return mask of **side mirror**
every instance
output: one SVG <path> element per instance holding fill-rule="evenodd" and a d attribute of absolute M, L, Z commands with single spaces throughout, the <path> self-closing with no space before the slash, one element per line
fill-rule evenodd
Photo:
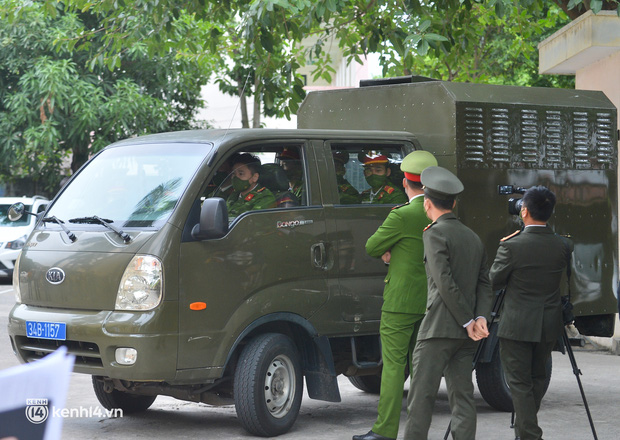
<path fill-rule="evenodd" d="M 10 206 L 8 212 L 8 219 L 12 222 L 18 221 L 22 218 L 24 214 L 28 214 L 27 213 L 25 209 L 25 206 L 21 201 Z"/>
<path fill-rule="evenodd" d="M 225 200 L 218 197 L 204 199 L 200 213 L 200 223 L 194 226 L 191 233 L 194 238 L 200 240 L 222 238 L 228 233 L 228 214 Z"/>

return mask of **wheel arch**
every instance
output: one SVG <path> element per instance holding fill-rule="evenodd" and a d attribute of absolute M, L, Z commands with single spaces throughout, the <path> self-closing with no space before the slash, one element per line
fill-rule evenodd
<path fill-rule="evenodd" d="M 238 336 L 232 346 L 226 359 L 225 368 L 227 374 L 233 372 L 236 367 L 236 363 L 241 350 L 247 341 L 258 335 L 266 333 L 279 333 L 288 336 L 294 343 L 300 353 L 302 372 L 306 379 L 306 385 L 309 397 L 313 399 L 337 402 L 341 401 L 337 380 L 333 355 L 329 338 L 319 335 L 313 325 L 301 316 L 293 313 L 279 312 L 263 316 L 250 323 Z"/>

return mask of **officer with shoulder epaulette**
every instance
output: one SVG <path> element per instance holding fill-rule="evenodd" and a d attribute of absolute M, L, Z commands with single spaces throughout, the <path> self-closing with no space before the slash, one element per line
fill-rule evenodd
<path fill-rule="evenodd" d="M 366 250 L 369 255 L 383 260 L 389 267 L 385 282 L 380 328 L 383 366 L 377 420 L 368 434 L 352 436 L 354 440 L 375 440 L 396 439 L 398 432 L 406 368 L 409 364 L 416 340 L 417 332 L 426 309 L 427 291 L 427 283 L 423 260 L 424 254 L 422 239 L 423 228 L 429 223 L 423 208 L 424 195 L 419 176 L 426 167 L 438 165 L 436 159 L 430 152 L 419 150 L 406 155 L 400 168 L 404 173 L 403 186 L 410 202 L 393 208 L 381 226 L 367 241 Z"/>
<path fill-rule="evenodd" d="M 230 217 L 235 217 L 244 212 L 253 210 L 273 208 L 277 205 L 273 194 L 270 190 L 259 183 L 261 165 L 260 161 L 257 157 L 247 153 L 243 153 L 235 157 L 232 167 L 232 176 L 231 180 L 234 190 L 227 200 L 228 213 Z"/>
<path fill-rule="evenodd" d="M 355 187 L 345 178 L 346 170 L 345 166 L 349 159 L 349 153 L 345 151 L 333 151 L 333 157 L 336 175 L 338 187 L 339 198 L 340 204 L 355 204 L 360 203 L 361 196 Z"/>
<path fill-rule="evenodd" d="M 542 438 L 542 430 L 538 424 L 537 415 L 544 392 L 547 377 L 546 364 L 557 339 L 562 335 L 563 325 L 560 286 L 563 273 L 570 262 L 573 246 L 571 241 L 555 234 L 546 223 L 552 214 L 556 199 L 554 193 L 542 185 L 527 189 L 521 201 L 520 214 L 525 228 L 501 240 L 490 274 L 494 289 L 506 288 L 498 331 L 501 363 L 511 394 L 516 416 L 515 423 L 515 435 L 522 440 L 537 440 Z"/>
<path fill-rule="evenodd" d="M 464 190 L 462 182 L 447 169 L 439 167 L 429 167 L 422 172 L 421 181 L 424 186 L 424 207 L 429 218 L 432 222 L 423 233 L 425 265 L 428 282 L 428 298 L 425 316 L 421 323 L 412 359 L 411 385 L 408 395 L 407 420 L 404 438 L 410 440 L 426 440 L 431 423 L 434 405 L 442 377 L 445 377 L 451 412 L 451 426 L 452 438 L 459 440 L 470 440 L 476 437 L 476 414 L 472 378 L 472 363 L 479 340 L 489 335 L 486 322 L 490 314 L 493 299 L 484 247 L 480 239 L 474 232 L 459 221 L 453 212 L 456 202 L 456 196 Z"/>
<path fill-rule="evenodd" d="M 361 193 L 361 203 L 386 204 L 401 204 L 407 202 L 407 197 L 401 189 L 395 187 L 389 179 L 392 170 L 388 167 L 389 159 L 387 155 L 377 151 L 368 151 L 362 158 L 365 179 L 371 187 Z"/>

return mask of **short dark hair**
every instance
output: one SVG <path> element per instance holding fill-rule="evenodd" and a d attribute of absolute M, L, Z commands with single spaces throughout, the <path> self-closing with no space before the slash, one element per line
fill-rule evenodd
<path fill-rule="evenodd" d="M 542 221 L 546 222 L 552 215 L 556 201 L 555 194 L 547 188 L 543 186 L 536 186 L 529 188 L 524 194 L 523 199 L 523 204 L 528 210 L 533 219 L 537 221 Z"/>
<path fill-rule="evenodd" d="M 420 182 L 413 181 L 406 178 L 405 179 L 407 184 L 409 188 L 414 189 L 422 189 L 423 187 L 422 183 Z"/>
<path fill-rule="evenodd" d="M 261 164 L 260 160 L 257 156 L 247 153 L 241 153 L 234 157 L 232 165 L 239 164 L 243 164 L 247 166 L 253 174 L 257 173 L 260 174 L 261 168 Z"/>
<path fill-rule="evenodd" d="M 441 210 L 447 210 L 451 211 L 453 209 L 454 205 L 455 198 L 453 197 L 445 199 L 440 199 L 435 197 L 429 196 L 425 191 L 425 193 L 424 197 L 430 200 L 433 205 L 437 208 Z"/>

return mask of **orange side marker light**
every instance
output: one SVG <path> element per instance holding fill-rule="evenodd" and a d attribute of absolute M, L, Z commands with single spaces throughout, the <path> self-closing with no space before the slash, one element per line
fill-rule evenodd
<path fill-rule="evenodd" d="M 196 311 L 202 310 L 206 309 L 206 303 L 204 302 L 195 302 L 190 304 L 190 309 Z"/>

